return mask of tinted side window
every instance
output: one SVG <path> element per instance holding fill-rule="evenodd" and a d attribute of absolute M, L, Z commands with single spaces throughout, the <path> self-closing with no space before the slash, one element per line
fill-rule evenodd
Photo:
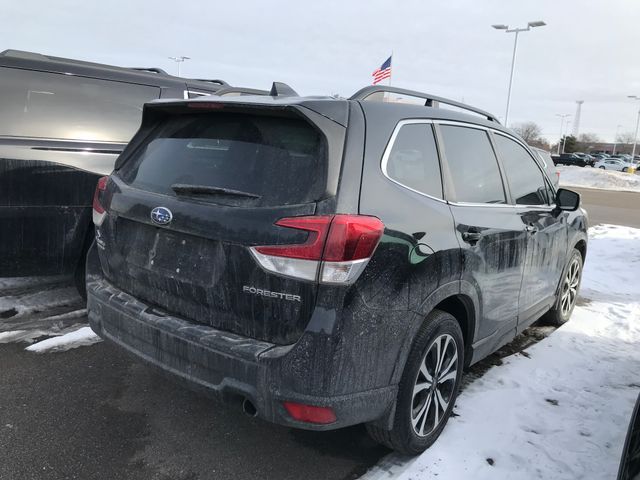
<path fill-rule="evenodd" d="M 444 143 L 444 151 L 451 178 L 453 200 L 458 202 L 502 204 L 506 202 L 504 190 L 496 158 L 487 134 L 484 130 L 457 126 L 441 125 L 440 129 Z"/>
<path fill-rule="evenodd" d="M 58 74 L 31 71 L 9 68 L 0 68 L 0 97 L 2 101 L 0 112 L 0 135 L 97 141 L 128 142 L 140 125 L 143 104 L 159 97 L 159 88 Z"/>
<path fill-rule="evenodd" d="M 496 134 L 494 137 L 501 157 L 512 196 L 516 204 L 527 205 L 543 205 L 548 203 L 548 197 L 547 186 L 541 171 L 533 159 L 525 149 L 525 148 L 516 142 L 502 135 Z"/>
<path fill-rule="evenodd" d="M 398 132 L 388 157 L 385 170 L 388 177 L 403 185 L 412 189 L 442 199 L 442 189 L 439 160 L 433 131 L 430 124 L 404 124 Z"/>

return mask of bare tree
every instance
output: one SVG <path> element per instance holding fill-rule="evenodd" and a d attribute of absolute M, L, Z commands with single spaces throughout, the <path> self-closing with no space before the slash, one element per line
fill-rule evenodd
<path fill-rule="evenodd" d="M 523 122 L 513 126 L 512 129 L 518 134 L 519 134 L 526 143 L 531 144 L 539 139 L 542 132 L 541 128 L 537 124 L 533 122 Z"/>
<path fill-rule="evenodd" d="M 599 143 L 602 141 L 601 140 L 596 134 L 592 133 L 583 133 L 578 136 L 577 141 L 578 143 L 587 144 Z"/>
<path fill-rule="evenodd" d="M 634 141 L 634 132 L 622 132 L 617 135 L 616 139 L 616 143 L 621 144 L 632 144 Z"/>
<path fill-rule="evenodd" d="M 550 152 L 552 149 L 551 144 L 547 141 L 541 137 L 529 143 L 532 146 Z"/>

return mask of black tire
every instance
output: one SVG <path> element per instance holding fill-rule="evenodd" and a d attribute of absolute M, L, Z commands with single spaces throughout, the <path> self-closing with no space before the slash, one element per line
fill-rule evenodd
<path fill-rule="evenodd" d="M 607 169 L 603 166 L 598 167 L 601 169 Z"/>
<path fill-rule="evenodd" d="M 435 309 L 425 319 L 414 340 L 400 381 L 392 430 L 386 430 L 372 424 L 366 425 L 369 435 L 376 441 L 404 455 L 417 455 L 431 446 L 439 436 L 444 428 L 454 406 L 461 380 L 464 361 L 464 349 L 462 332 L 459 323 L 451 314 Z M 424 368 L 429 374 L 429 363 L 433 364 L 435 348 L 437 349 L 436 342 L 440 343 L 440 351 L 444 350 L 439 368 L 433 365 L 433 374 L 436 378 L 437 389 L 432 387 L 425 387 L 428 381 L 420 382 L 421 378 L 427 379 L 422 372 Z M 454 361 L 454 351 L 457 359 L 455 365 L 448 369 L 449 363 Z M 414 389 L 417 385 L 423 387 L 414 396 Z M 429 421 L 431 429 L 427 432 L 427 421 Z M 433 398 L 434 404 L 430 403 L 429 398 Z M 414 428 L 413 420 L 418 419 Z M 451 375 L 455 367 L 455 375 Z M 442 402 L 447 405 L 442 408 Z"/>
<path fill-rule="evenodd" d="M 623 167 L 622 172 L 626 173 L 628 170 L 628 168 L 627 167 Z"/>
<path fill-rule="evenodd" d="M 545 322 L 551 325 L 558 326 L 562 325 L 569 320 L 575 306 L 580 287 L 583 265 L 582 255 L 578 250 L 574 248 L 569 260 L 563 271 L 557 300 L 554 306 L 544 317 Z M 563 302 L 564 296 L 567 292 L 566 288 L 575 288 L 575 293 L 567 308 Z M 577 283 L 572 287 L 572 282 L 570 277 L 572 277 L 572 267 L 574 263 L 578 266 L 577 279 Z"/>
<path fill-rule="evenodd" d="M 83 246 L 78 262 L 74 271 L 74 284 L 79 294 L 85 302 L 87 298 L 86 287 L 86 260 L 87 254 L 95 238 L 95 231 L 92 223 L 85 236 L 85 240 Z"/>
<path fill-rule="evenodd" d="M 88 300 L 87 299 L 86 284 L 86 277 L 85 279 L 86 271 L 86 264 L 84 261 L 80 261 L 78 264 L 74 273 L 74 284 L 79 294 L 84 301 Z M 86 252 L 83 253 L 82 260 L 86 259 Z"/>

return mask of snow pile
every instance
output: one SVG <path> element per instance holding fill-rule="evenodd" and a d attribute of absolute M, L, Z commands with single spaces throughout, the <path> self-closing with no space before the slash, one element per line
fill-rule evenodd
<path fill-rule="evenodd" d="M 640 252 L 640 229 L 607 225 L 590 228 L 590 239 L 580 301 L 570 321 L 544 340 L 526 350 L 526 355 L 509 356 L 502 366 L 496 366 L 461 392 L 454 411 L 459 416 L 451 418 L 440 439 L 425 453 L 414 459 L 405 459 L 392 453 L 364 477 L 369 480 L 394 478 L 403 479 L 548 479 L 608 479 L 615 478 L 628 425 L 635 401 L 640 391 Z"/>
<path fill-rule="evenodd" d="M 561 186 L 572 187 L 581 187 L 622 191 L 631 191 L 640 192 L 640 174 L 633 174 L 597 168 L 570 166 L 559 166 L 555 168 L 560 174 L 559 180 Z"/>
<path fill-rule="evenodd" d="M 101 341 L 101 338 L 96 335 L 89 326 L 86 326 L 61 336 L 50 338 L 33 344 L 27 347 L 26 350 L 39 353 L 54 351 L 54 352 L 65 351 L 74 348 L 91 345 Z"/>

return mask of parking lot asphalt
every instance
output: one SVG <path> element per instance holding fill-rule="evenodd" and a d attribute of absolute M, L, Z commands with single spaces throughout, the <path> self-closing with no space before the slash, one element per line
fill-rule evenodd
<path fill-rule="evenodd" d="M 2 370 L 0 388 L 0 480 L 53 479 L 80 479 L 182 480 L 275 478 L 282 479 L 356 479 L 388 451 L 368 438 L 362 426 L 331 432 L 318 433 L 285 428 L 247 417 L 240 409 L 222 405 L 173 383 L 152 369 L 130 358 L 119 349 L 105 343 L 60 353 L 36 354 L 24 351 L 24 344 L 0 344 L 0 363 Z"/>
<path fill-rule="evenodd" d="M 588 212 L 590 225 L 603 224 L 612 224 L 629 226 L 640 228 L 640 193 L 632 192 L 620 192 L 607 190 L 573 187 L 566 187 L 572 190 L 580 192 L 583 206 Z"/>

